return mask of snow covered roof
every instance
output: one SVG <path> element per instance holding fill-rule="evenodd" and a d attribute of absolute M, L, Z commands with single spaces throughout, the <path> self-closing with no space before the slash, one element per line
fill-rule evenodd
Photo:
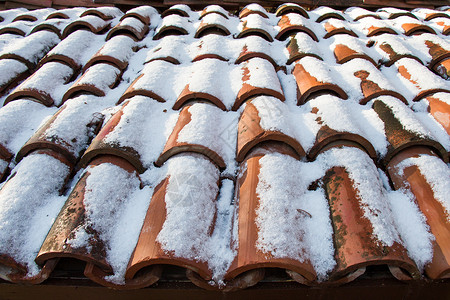
<path fill-rule="evenodd" d="M 389 8 L 372 11 L 354 7 L 342 11 L 323 6 L 309 11 L 295 4 L 284 4 L 272 12 L 255 3 L 234 14 L 215 4 L 199 10 L 178 4 L 162 13 L 147 5 L 124 12 L 114 7 L 27 10 L 17 9 L 0 12 L 0 263 L 0 278 L 9 282 L 38 284 L 51 277 L 61 258 L 73 258 L 85 264 L 84 275 L 98 284 L 119 289 L 143 288 L 155 284 L 169 264 L 184 268 L 187 278 L 202 288 L 228 291 L 245 288 L 264 280 L 264 268 L 281 268 L 297 283 L 309 286 L 341 285 L 359 278 L 373 265 L 387 265 L 393 277 L 402 280 L 435 280 L 450 277 L 450 80 L 449 8 L 405 10 Z"/>

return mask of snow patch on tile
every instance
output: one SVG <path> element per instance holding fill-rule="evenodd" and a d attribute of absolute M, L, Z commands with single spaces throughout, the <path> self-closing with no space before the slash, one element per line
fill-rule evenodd
<path fill-rule="evenodd" d="M 402 175 L 406 167 L 417 166 L 420 172 L 429 184 L 433 192 L 435 198 L 443 207 L 447 215 L 447 220 L 450 220 L 450 169 L 439 157 L 428 155 L 423 154 L 418 157 L 407 158 L 398 165 L 400 175 Z"/>
<path fill-rule="evenodd" d="M 414 260 L 419 270 L 423 271 L 424 266 L 432 260 L 433 254 L 433 246 L 434 236 L 430 233 L 430 229 L 426 222 L 426 218 L 420 210 L 414 200 L 414 196 L 409 192 L 405 190 L 398 190 L 388 192 L 388 200 L 392 209 L 395 224 L 402 238 L 404 245 L 408 251 L 408 255 Z"/>
<path fill-rule="evenodd" d="M 0 192 L 0 253 L 8 255 L 28 268 L 28 277 L 36 275 L 41 269 L 35 264 L 34 260 L 48 232 L 65 201 L 65 197 L 59 195 L 59 191 L 62 187 L 65 179 L 69 174 L 69 168 L 58 160 L 47 154 L 29 154 L 22 160 L 11 173 L 16 175 L 11 177 L 3 187 Z"/>

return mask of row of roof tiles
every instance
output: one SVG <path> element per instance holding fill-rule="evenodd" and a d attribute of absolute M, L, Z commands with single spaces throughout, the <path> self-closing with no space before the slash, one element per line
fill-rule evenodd
<path fill-rule="evenodd" d="M 0 36 L 3 44 L 0 65 L 6 71 L 1 79 L 4 106 L 0 111 L 2 185 L 0 203 L 2 278 L 10 281 L 38 283 L 49 277 L 60 258 L 69 257 L 86 261 L 85 275 L 101 284 L 118 288 L 136 288 L 150 285 L 160 278 L 162 264 L 173 264 L 187 268 L 190 280 L 203 288 L 232 290 L 254 284 L 264 277 L 263 267 L 285 268 L 293 279 L 307 285 L 346 283 L 362 275 L 367 266 L 386 263 L 395 277 L 402 280 L 418 279 L 422 270 L 432 279 L 445 278 L 449 273 L 449 180 L 450 122 L 449 45 L 445 26 L 450 16 L 446 8 L 434 11 L 420 9 L 410 12 L 384 8 L 372 13 L 355 7 L 342 12 L 323 7 L 310 12 L 292 4 L 281 6 L 274 15 L 257 5 L 248 5 L 237 18 L 216 5 L 197 13 L 180 4 L 159 15 L 152 7 L 138 7 L 125 14 L 114 8 L 23 11 L 17 10 L 2 12 L 3 28 L 20 28 L 22 32 L 6 29 Z M 361 29 L 368 24 L 383 22 L 389 28 L 372 34 Z M 415 31 L 401 31 L 399 24 L 418 24 Z M 60 27 L 40 26 L 53 20 L 64 22 Z"/>

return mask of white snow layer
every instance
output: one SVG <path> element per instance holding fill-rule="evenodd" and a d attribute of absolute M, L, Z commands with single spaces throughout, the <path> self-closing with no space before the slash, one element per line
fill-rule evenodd
<path fill-rule="evenodd" d="M 29 276 L 35 275 L 40 271 L 34 260 L 48 232 L 67 197 L 59 196 L 59 191 L 63 186 L 65 178 L 69 175 L 69 168 L 54 157 L 44 154 L 30 154 L 22 160 L 12 172 L 15 176 L 11 177 L 7 183 L 3 186 L 0 192 L 0 253 L 9 255 L 17 262 L 27 267 Z"/>

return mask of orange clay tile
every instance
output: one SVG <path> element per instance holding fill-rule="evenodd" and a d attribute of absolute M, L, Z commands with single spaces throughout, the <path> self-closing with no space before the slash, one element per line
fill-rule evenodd
<path fill-rule="evenodd" d="M 450 35 L 450 25 L 445 25 L 443 29 L 442 30 L 442 34 L 445 35 Z"/>
<path fill-rule="evenodd" d="M 249 152 L 260 144 L 270 141 L 277 141 L 290 146 L 295 151 L 298 158 L 305 156 L 305 152 L 299 142 L 295 139 L 279 131 L 265 130 L 261 127 L 261 117 L 259 116 L 257 108 L 250 102 L 248 102 L 245 107 L 245 108 L 240 117 L 238 125 L 237 154 L 236 160 L 239 162 L 243 161 Z"/>
<path fill-rule="evenodd" d="M 395 51 L 389 43 L 385 41 L 386 42 L 381 43 L 378 47 L 383 51 L 389 56 L 389 61 L 385 62 L 384 65 L 388 67 L 395 63 L 397 61 L 403 58 L 409 58 L 414 59 L 421 63 L 422 63 L 420 59 L 417 57 L 411 54 L 400 54 Z"/>
<path fill-rule="evenodd" d="M 362 92 L 365 97 L 358 102 L 363 105 L 373 99 L 383 95 L 386 95 L 395 97 L 402 101 L 403 103 L 408 104 L 408 103 L 404 96 L 397 92 L 392 90 L 387 90 L 383 89 L 376 83 L 368 79 L 370 73 L 365 70 L 361 70 L 354 72 L 354 76 L 361 80 L 360 86 Z"/>
<path fill-rule="evenodd" d="M 227 61 L 229 60 L 223 57 L 219 54 L 211 53 L 207 53 L 205 54 L 201 54 L 196 56 L 192 61 L 192 62 L 196 62 L 205 59 L 218 59 L 222 61 Z M 160 60 L 164 60 L 173 64 L 180 64 L 180 62 L 174 58 L 172 57 L 167 57 L 165 58 L 160 58 L 154 59 L 147 61 L 149 62 L 160 59 Z"/>
<path fill-rule="evenodd" d="M 166 100 L 154 92 L 150 90 L 142 89 L 135 89 L 134 86 L 144 75 L 144 73 L 141 73 L 132 83 L 123 94 L 119 100 L 118 100 L 117 104 L 119 104 L 128 99 L 134 96 L 139 95 L 146 96 L 154 99 L 158 101 L 159 102 L 165 102 Z"/>
<path fill-rule="evenodd" d="M 334 49 L 334 54 L 337 63 L 342 64 L 356 58 L 361 58 L 367 60 L 373 64 L 375 66 L 377 66 L 376 62 L 369 56 L 366 53 L 358 52 L 343 44 L 337 44 Z"/>
<path fill-rule="evenodd" d="M 230 31 L 224 25 L 216 23 L 210 23 L 204 19 L 202 19 L 194 37 L 196 38 L 200 38 L 208 34 L 216 34 L 224 36 L 226 36 L 230 35 Z"/>
<path fill-rule="evenodd" d="M 238 58 L 236 59 L 235 64 L 239 64 L 245 61 L 247 61 L 251 59 L 251 58 L 258 57 L 268 60 L 274 67 L 277 70 L 278 66 L 272 57 L 267 54 L 268 53 L 262 52 L 258 52 L 250 51 L 248 50 L 248 46 L 244 44 L 244 45 L 240 53 Z"/>
<path fill-rule="evenodd" d="M 350 276 L 350 279 L 354 279 L 353 272 L 357 271 L 372 265 L 386 265 L 400 268 L 406 271 L 410 278 L 418 279 L 420 274 L 412 260 L 408 257 L 406 249 L 399 242 L 394 242 L 392 246 L 382 245 L 377 239 L 373 237 L 373 227 L 369 220 L 365 217 L 357 187 L 350 178 L 345 168 L 341 167 L 334 167 L 328 170 L 328 171 L 323 179 L 324 183 L 324 187 L 330 207 L 331 217 L 334 233 L 334 244 L 336 248 L 335 257 L 337 264 L 335 268 L 330 275 L 331 282 Z M 393 276 L 397 275 L 394 271 Z"/>
<path fill-rule="evenodd" d="M 42 261 L 38 263 L 41 267 L 41 271 L 37 274 L 31 277 L 27 277 L 27 267 L 18 263 L 13 259 L 6 255 L 0 255 L 0 264 L 1 264 L 10 268 L 11 272 L 8 276 L 8 279 L 12 282 L 16 283 L 29 284 L 37 284 L 41 283 L 47 279 L 55 267 L 60 258 L 53 258 L 49 257 L 46 261 Z M 49 149 L 44 149 L 35 151 L 34 153 L 43 154 L 51 156 L 66 165 L 72 170 L 72 164 L 62 155 Z M 65 184 L 69 179 L 69 177 L 65 178 Z M 63 186 L 61 186 L 61 191 L 63 190 Z M 9 183 L 6 181 L 5 185 Z"/>
<path fill-rule="evenodd" d="M 122 290 L 127 290 L 144 288 L 150 286 L 155 283 L 160 279 L 163 270 L 163 266 L 156 265 L 151 267 L 146 268 L 139 273 L 139 275 L 132 279 L 125 280 L 124 284 L 117 284 L 112 282 L 105 279 L 106 277 L 111 275 L 110 273 L 106 272 L 98 266 L 90 262 L 88 262 L 85 267 L 84 274 L 87 278 L 91 279 L 94 282 L 99 284 L 113 289 Z"/>
<path fill-rule="evenodd" d="M 110 274 L 112 274 L 112 269 L 106 259 L 106 251 L 104 243 L 101 239 L 98 232 L 96 232 L 91 228 L 87 228 L 93 236 L 89 241 L 90 250 L 83 247 L 73 248 L 68 241 L 72 240 L 75 236 L 77 229 L 86 224 L 85 207 L 83 201 L 85 196 L 87 179 L 90 175 L 88 170 L 80 179 L 70 194 L 67 200 L 53 224 L 46 238 L 43 243 L 35 261 L 41 265 L 50 259 L 67 257 L 77 259 L 85 262 L 94 264 Z M 97 166 L 106 163 L 113 164 L 131 173 L 135 171 L 135 168 L 125 160 L 119 157 L 110 155 L 99 156 L 88 165 L 93 166 Z"/>
<path fill-rule="evenodd" d="M 59 86 L 65 84 L 69 82 L 73 75 L 72 68 L 69 72 L 69 68 L 65 64 L 54 62 L 50 62 L 43 66 L 30 76 L 24 81 L 15 89 L 8 96 L 5 100 L 4 105 L 12 101 L 25 97 L 30 97 L 36 99 L 36 101 L 41 103 L 47 106 L 52 106 L 57 99 L 53 99 L 52 95 L 49 90 L 43 91 L 36 86 L 41 82 L 47 86 L 49 81 L 54 82 L 54 86 Z M 54 70 L 59 68 L 64 68 L 65 74 L 60 73 L 58 78 L 54 77 L 52 73 Z"/>
<path fill-rule="evenodd" d="M 7 80 L 6 80 L 4 84 L 0 86 L 0 97 L 1 97 L 14 88 L 24 80 L 28 78 L 31 74 L 29 69 L 24 65 L 23 66 L 23 72 L 19 72 L 18 74 L 11 77 Z"/>
<path fill-rule="evenodd" d="M 327 92 L 331 94 L 334 94 L 343 99 L 348 99 L 348 95 L 340 87 L 333 83 L 322 82 L 317 80 L 312 74 L 308 73 L 302 65 L 299 63 L 294 66 L 293 73 L 297 83 L 297 104 L 301 105 L 307 102 L 309 97 L 314 93 L 323 92 Z"/>
<path fill-rule="evenodd" d="M 21 21 L 25 21 L 34 22 L 38 20 L 39 19 L 35 16 L 31 14 L 27 13 L 24 13 L 17 16 L 17 17 L 12 20 L 12 22 Z"/>
<path fill-rule="evenodd" d="M 404 169 L 402 174 L 399 173 L 398 166 L 403 160 L 421 155 L 436 156 L 429 148 L 417 146 L 403 150 L 392 159 L 387 166 L 387 170 L 395 188 L 398 189 L 405 189 L 411 191 L 414 195 L 419 208 L 425 216 L 431 232 L 435 238 L 433 245 L 433 257 L 432 262 L 425 267 L 425 272 L 430 279 L 450 278 L 450 223 L 444 208 L 440 202 L 435 199 L 432 188 L 416 165 L 412 165 Z"/>
<path fill-rule="evenodd" d="M 169 177 L 167 177 L 156 186 L 143 224 L 137 244 L 130 259 L 125 276 L 125 280 L 131 280 L 146 268 L 150 266 L 169 264 L 191 269 L 198 274 L 205 280 L 211 280 L 212 274 L 206 263 L 180 257 L 175 257 L 172 253 L 164 251 L 156 238 L 163 227 L 166 217 L 166 204 L 165 200 L 169 181 Z M 210 200 L 215 202 L 215 199 Z"/>
<path fill-rule="evenodd" d="M 128 12 L 120 18 L 120 21 L 124 20 L 126 18 L 131 17 L 135 18 L 139 20 L 146 25 L 150 25 L 150 23 L 151 21 L 149 16 L 140 14 L 136 12 Z"/>
<path fill-rule="evenodd" d="M 99 63 L 92 66 L 85 71 L 83 75 L 78 78 L 71 86 L 66 92 L 63 96 L 62 101 L 64 102 L 71 98 L 80 93 L 92 94 L 100 97 L 105 96 L 105 92 L 110 88 L 110 89 L 116 86 L 121 77 L 121 73 L 115 66 L 108 63 Z M 108 77 L 104 76 L 100 78 L 97 78 L 92 75 L 97 73 L 102 68 L 107 68 L 115 71 L 112 71 L 108 74 L 114 74 L 115 76 Z M 87 82 L 84 78 L 96 78 L 92 82 Z M 108 80 L 110 82 L 105 82 Z"/>
<path fill-rule="evenodd" d="M 100 63 L 107 63 L 113 65 L 122 71 L 128 66 L 128 61 L 126 60 L 122 60 L 111 55 L 103 54 L 102 50 L 103 50 L 105 46 L 104 46 L 94 55 L 93 55 L 83 68 L 82 72 L 84 72 L 90 67 L 95 64 Z"/>
<path fill-rule="evenodd" d="M 135 167 L 138 172 L 141 173 L 145 171 L 145 169 L 141 162 L 139 153 L 136 150 L 129 147 L 121 147 L 118 145 L 107 143 L 103 140 L 110 132 L 114 131 L 114 129 L 119 123 L 121 118 L 123 114 L 123 109 L 127 106 L 128 102 L 121 106 L 120 110 L 113 115 L 109 121 L 105 124 L 97 135 L 92 141 L 89 147 L 81 158 L 80 163 L 81 167 L 86 167 L 95 157 L 99 156 L 108 155 L 120 157 L 126 160 Z"/>
<path fill-rule="evenodd" d="M 98 24 L 91 23 L 90 24 L 89 19 L 85 19 L 81 18 L 71 23 L 67 26 L 65 28 L 62 34 L 62 38 L 65 38 L 72 33 L 77 30 L 80 30 L 81 28 L 86 29 L 96 34 L 108 29 L 110 25 L 110 23 L 105 21 L 101 22 L 96 23 Z"/>
<path fill-rule="evenodd" d="M 200 15 L 199 20 L 203 19 L 206 15 L 215 13 L 220 15 L 227 19 L 229 19 L 227 13 L 223 12 L 220 10 L 207 10 L 207 7 L 201 11 Z"/>
<path fill-rule="evenodd" d="M 20 162 L 25 156 L 33 151 L 41 149 L 50 149 L 66 158 L 67 161 L 69 162 L 71 167 L 75 166 L 78 158 L 69 150 L 63 141 L 61 141 L 54 137 L 47 137 L 46 132 L 52 125 L 57 119 L 60 114 L 64 111 L 65 107 L 63 106 L 42 126 L 38 129 L 19 151 L 16 156 L 16 161 Z"/>
<path fill-rule="evenodd" d="M 308 158 L 313 161 L 317 156 L 319 154 L 329 149 L 331 147 L 329 146 L 336 147 L 339 145 L 346 145 L 354 143 L 364 150 L 372 159 L 376 160 L 377 156 L 376 152 L 374 148 L 370 142 L 365 138 L 357 134 L 349 132 L 343 132 L 337 131 L 333 129 L 326 125 L 322 125 L 317 133 L 315 142 L 313 146 L 308 153 Z"/>
<path fill-rule="evenodd" d="M 279 147 L 282 152 L 296 157 L 298 155 L 290 147 L 285 144 L 278 144 L 275 149 L 270 143 L 263 149 L 255 149 L 246 159 L 241 165 L 243 170 L 237 180 L 237 189 L 235 206 L 238 217 L 238 250 L 235 258 L 225 276 L 225 280 L 230 280 L 247 271 L 264 268 L 279 268 L 291 270 L 301 275 L 305 282 L 311 282 L 316 280 L 316 274 L 310 261 L 306 260 L 303 262 L 288 258 L 278 258 L 274 257 L 270 254 L 261 252 L 256 245 L 258 233 L 258 228 L 256 224 L 256 210 L 259 204 L 259 198 L 256 190 L 258 183 L 258 178 L 260 171 L 260 159 L 268 152 L 275 152 Z"/>
<path fill-rule="evenodd" d="M 414 80 L 410 72 L 405 64 L 399 64 L 398 67 L 398 73 L 403 77 L 409 81 L 419 89 L 419 93 L 416 95 L 412 101 L 418 101 L 427 96 L 438 92 L 450 92 L 450 88 L 448 85 L 443 88 L 442 87 L 426 89 L 422 88 L 416 80 Z M 424 76 L 427 74 L 423 74 Z M 428 69 L 425 70 L 428 71 Z M 433 74 L 432 71 L 431 74 Z"/>
<path fill-rule="evenodd" d="M 356 37 L 358 37 L 356 33 L 355 33 L 351 30 L 344 27 L 336 27 L 330 23 L 328 22 L 327 21 L 324 25 L 324 26 L 326 33 L 324 37 L 322 38 L 326 39 L 334 35 L 341 34 L 347 34 Z"/>
<path fill-rule="evenodd" d="M 439 44 L 437 44 L 430 40 L 425 40 L 425 44 L 428 48 L 429 53 L 432 58 L 431 62 L 429 64 L 429 68 L 433 68 L 437 63 L 448 58 L 450 58 L 450 51 L 449 51 L 445 49 Z"/>
<path fill-rule="evenodd" d="M 367 37 L 378 36 L 376 35 L 387 34 L 392 34 L 397 35 L 397 32 L 391 28 L 387 27 L 381 27 L 373 26 L 373 25 L 368 28 L 367 27 L 368 34 L 367 32 Z"/>
<path fill-rule="evenodd" d="M 395 19 L 399 17 L 405 16 L 418 20 L 418 18 L 412 13 L 408 11 L 405 11 L 403 12 L 389 13 L 388 19 Z"/>
<path fill-rule="evenodd" d="M 126 21 L 130 19 L 126 18 L 125 18 L 118 24 L 109 31 L 106 38 L 106 41 L 117 35 L 125 35 L 130 37 L 135 41 L 137 42 L 142 40 L 146 35 L 149 29 L 148 25 L 145 25 L 145 24 L 141 22 L 142 26 L 141 30 L 130 25 L 125 23 Z M 130 18 L 132 19 L 130 20 L 137 20 L 134 18 Z"/>
<path fill-rule="evenodd" d="M 240 20 L 241 19 L 245 17 L 246 17 L 251 14 L 257 14 L 265 18 L 268 18 L 267 14 L 264 13 L 264 12 L 257 10 L 253 10 L 246 8 L 244 8 L 244 9 L 240 11 L 239 16 Z"/>
<path fill-rule="evenodd" d="M 139 153 L 134 149 L 130 147 L 122 147 L 116 144 L 108 143 L 104 141 L 105 138 L 111 131 L 112 133 L 120 121 L 123 114 L 123 110 L 129 102 L 128 103 L 123 104 L 120 110 L 113 115 L 109 120 L 102 128 L 95 138 L 92 141 L 90 145 L 82 157 L 79 163 L 81 167 L 86 167 L 95 158 L 100 156 L 101 157 L 106 155 L 118 157 L 123 159 L 129 162 L 139 173 L 143 173 L 145 169 L 140 159 Z"/>
<path fill-rule="evenodd" d="M 243 73 L 242 82 L 243 80 L 242 86 L 239 91 L 237 97 L 233 106 L 232 110 L 236 110 L 247 100 L 254 96 L 259 95 L 265 95 L 272 96 L 284 102 L 285 98 L 281 88 L 277 91 L 274 86 L 281 86 L 277 77 L 275 69 L 273 69 L 273 76 L 271 77 L 279 82 L 271 82 L 270 84 L 275 88 L 266 87 L 254 86 L 248 83 L 251 79 L 252 75 L 250 69 L 245 65 L 242 67 Z M 272 72 L 269 68 L 268 72 Z M 253 62 L 250 59 L 249 63 Z"/>
<path fill-rule="evenodd" d="M 287 62 L 288 65 L 306 56 L 311 56 L 316 58 L 320 60 L 324 60 L 316 53 L 314 53 L 304 52 L 300 50 L 298 42 L 296 36 L 293 36 L 289 41 L 286 47 L 288 51 L 289 54 L 289 58 Z"/>
<path fill-rule="evenodd" d="M 53 32 L 58 35 L 58 36 L 61 40 L 62 36 L 62 33 L 58 27 L 53 24 L 43 23 L 41 23 L 33 28 L 30 33 L 31 34 L 40 31 L 49 31 Z M 59 25 L 63 25 L 68 22 L 65 20 L 57 21 L 57 22 Z"/>
<path fill-rule="evenodd" d="M 106 21 L 109 20 L 113 19 L 116 16 L 120 14 L 120 10 L 119 9 L 114 7 L 109 7 L 112 9 L 114 9 L 114 11 L 110 11 L 110 13 L 106 13 L 100 8 L 91 8 L 84 11 L 80 16 L 80 17 L 89 16 L 96 16 Z"/>
<path fill-rule="evenodd" d="M 380 16 L 374 13 L 368 13 L 366 14 L 362 14 L 356 17 L 353 21 L 356 22 L 364 18 L 368 18 L 369 17 L 380 20 L 381 18 Z"/>
<path fill-rule="evenodd" d="M 170 15 L 178 15 L 182 17 L 189 17 L 189 14 L 184 10 L 180 8 L 174 7 L 170 7 L 172 8 L 167 9 L 161 13 L 161 18 L 163 18 Z"/>
<path fill-rule="evenodd" d="M 278 34 L 277 33 L 276 39 L 281 40 L 286 40 L 289 36 L 294 34 L 298 32 L 304 32 L 308 34 L 313 40 L 317 42 L 319 40 L 318 39 L 316 35 L 311 29 L 304 25 L 300 24 L 291 24 L 290 20 L 288 15 L 283 15 L 280 19 L 278 23 L 278 25 L 280 28 Z"/>
<path fill-rule="evenodd" d="M 174 25 L 167 25 L 169 26 L 164 26 L 160 28 L 158 32 L 154 35 L 153 39 L 156 40 L 158 40 L 166 36 L 171 35 L 187 35 L 188 33 L 186 29 L 185 28 Z"/>
<path fill-rule="evenodd" d="M 306 10 L 302 7 L 298 5 L 287 3 L 285 4 L 283 4 L 278 7 L 275 13 L 277 17 L 279 17 L 289 13 L 295 13 L 299 14 L 308 19 L 309 19 L 309 16 Z"/>
<path fill-rule="evenodd" d="M 237 35 L 237 38 L 243 38 L 245 37 L 254 35 L 259 36 L 265 39 L 270 42 L 273 42 L 273 37 L 268 32 L 263 29 L 259 28 L 248 27 L 247 25 L 247 21 L 244 21 L 243 24 L 243 28 L 241 32 Z"/>
<path fill-rule="evenodd" d="M 425 98 L 428 101 L 429 105 L 429 111 L 436 121 L 440 123 L 449 135 L 450 135 L 450 105 L 445 102 L 440 100 L 436 95 L 432 95 Z"/>
<path fill-rule="evenodd" d="M 335 12 L 329 12 L 324 14 L 323 14 L 317 18 L 316 22 L 319 23 L 320 23 L 325 20 L 330 19 L 336 19 L 345 21 L 345 18 L 341 15 Z"/>
<path fill-rule="evenodd" d="M 184 106 L 185 104 L 190 103 L 193 101 L 206 101 L 210 102 L 221 109 L 225 111 L 227 110 L 225 106 L 221 100 L 215 96 L 208 93 L 200 92 L 194 92 L 189 89 L 189 84 L 187 84 L 178 97 L 173 107 L 173 109 L 178 110 Z"/>
<path fill-rule="evenodd" d="M 433 69 L 435 72 L 443 78 L 447 80 L 450 78 L 450 58 L 448 58 L 443 60 L 442 60 L 434 64 Z"/>
<path fill-rule="evenodd" d="M 425 15 L 424 21 L 429 21 L 436 18 L 450 18 L 450 16 L 447 14 L 443 12 L 435 12 L 433 13 L 429 13 Z"/>
<path fill-rule="evenodd" d="M 414 35 L 421 34 L 425 32 L 436 34 L 436 33 L 432 28 L 428 26 L 423 24 L 411 23 L 404 23 L 400 26 L 403 28 L 404 32 L 405 35 L 409 36 Z"/>
<path fill-rule="evenodd" d="M 385 132 L 388 142 L 388 151 L 383 160 L 385 165 L 398 153 L 408 148 L 415 146 L 423 146 L 428 147 L 440 155 L 440 156 L 444 161 L 448 162 L 448 153 L 439 142 L 423 137 L 416 133 L 406 130 L 390 108 L 380 100 L 374 100 L 372 107 L 383 122 L 385 127 Z"/>
<path fill-rule="evenodd" d="M 218 168 L 223 169 L 226 167 L 224 160 L 219 154 L 214 151 L 203 145 L 194 144 L 190 144 L 186 142 L 178 142 L 178 136 L 185 126 L 187 126 L 191 121 L 191 114 L 189 111 L 190 105 L 186 105 L 188 106 L 184 106 L 180 113 L 178 120 L 170 136 L 169 137 L 161 154 L 158 158 L 155 163 L 156 166 L 161 166 L 171 157 L 177 154 L 185 152 L 193 152 L 202 154 L 209 158 Z"/>
<path fill-rule="evenodd" d="M 25 36 L 27 34 L 24 31 L 11 25 L 12 26 L 8 26 L 8 25 L 0 29 L 0 35 L 5 34 L 12 34 L 21 36 Z"/>

